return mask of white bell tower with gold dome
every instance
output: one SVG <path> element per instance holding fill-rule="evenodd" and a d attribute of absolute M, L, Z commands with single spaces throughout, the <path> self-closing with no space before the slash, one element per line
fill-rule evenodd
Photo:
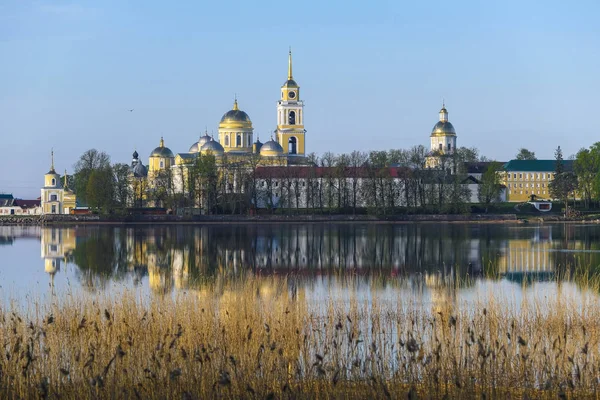
<path fill-rule="evenodd" d="M 300 88 L 293 78 L 292 71 L 292 54 L 290 48 L 288 60 L 288 78 L 281 88 L 281 97 L 277 104 L 277 131 L 276 129 L 277 142 L 282 146 L 284 155 L 305 155 L 305 138 L 303 102 L 300 98 Z"/>

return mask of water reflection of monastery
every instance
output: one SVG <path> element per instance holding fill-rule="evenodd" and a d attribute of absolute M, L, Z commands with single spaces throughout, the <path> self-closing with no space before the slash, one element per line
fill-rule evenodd
<path fill-rule="evenodd" d="M 149 286 L 155 291 L 165 293 L 175 289 L 193 289 L 204 279 L 217 276 L 237 276 L 241 273 L 292 275 L 296 277 L 330 276 L 342 273 L 363 276 L 376 275 L 386 283 L 393 282 L 397 276 L 408 277 L 417 284 L 432 288 L 447 285 L 450 278 L 485 275 L 520 280 L 527 274 L 536 274 L 542 278 L 553 273 L 557 264 L 557 241 L 553 233 L 562 231 L 560 227 L 544 226 L 512 231 L 510 227 L 461 226 L 409 225 L 339 225 L 308 224 L 304 225 L 167 226 L 114 228 L 87 226 L 75 228 L 41 228 L 41 246 L 45 271 L 53 277 L 67 261 L 77 266 L 79 274 L 90 282 L 130 279 L 136 284 L 147 278 Z M 571 241 L 571 246 L 583 248 L 585 244 Z"/>
<path fill-rule="evenodd" d="M 555 270 L 556 261 L 553 255 L 554 246 L 552 235 L 552 226 L 532 227 L 529 237 L 506 240 L 502 247 L 498 263 L 498 271 L 501 276 L 507 277 L 507 279 L 520 281 L 525 277 L 529 277 L 539 279 L 548 279 L 553 277 Z"/>
<path fill-rule="evenodd" d="M 53 285 L 55 274 L 61 269 L 61 263 L 66 263 L 68 256 L 76 249 L 75 230 L 71 229 L 53 227 L 49 228 L 43 228 L 41 231 L 41 256 L 44 260 L 44 271 L 49 274 L 51 278 L 51 285 Z"/>

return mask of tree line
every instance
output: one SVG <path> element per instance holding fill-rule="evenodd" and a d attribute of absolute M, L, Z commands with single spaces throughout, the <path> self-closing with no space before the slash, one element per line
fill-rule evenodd
<path fill-rule="evenodd" d="M 467 176 L 464 166 L 467 162 L 490 161 L 474 148 L 457 148 L 453 155 L 439 156 L 440 168 L 426 169 L 426 161 L 429 151 L 423 146 L 415 146 L 409 149 L 395 149 L 387 151 L 354 152 L 342 154 L 327 152 L 319 156 L 313 153 L 308 155 L 303 169 L 288 165 L 277 158 L 268 161 L 268 168 L 259 168 L 264 161 L 260 156 L 230 157 L 226 154 L 217 160 L 212 154 L 198 154 L 191 164 L 169 168 L 157 173 L 148 180 L 132 178 L 128 164 L 111 164 L 107 153 L 92 149 L 85 152 L 75 165 L 74 188 L 80 203 L 88 205 L 92 209 L 107 213 L 130 207 L 158 206 L 174 211 L 200 209 L 209 214 L 243 214 L 257 208 L 266 209 L 270 212 L 293 213 L 369 213 L 385 215 L 402 212 L 460 213 L 469 211 L 471 194 L 463 183 Z M 498 176 L 495 172 L 502 167 L 499 163 L 492 163 L 492 172 L 485 173 L 477 195 L 482 203 L 488 205 L 498 200 L 501 188 Z M 394 167 L 397 175 L 392 177 Z"/>

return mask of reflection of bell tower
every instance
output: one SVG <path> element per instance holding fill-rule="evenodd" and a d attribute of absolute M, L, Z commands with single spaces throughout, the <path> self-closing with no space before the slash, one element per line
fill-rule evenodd
<path fill-rule="evenodd" d="M 303 109 L 304 105 L 299 95 L 299 86 L 294 80 L 292 74 L 292 54 L 290 49 L 288 63 L 288 78 L 281 88 L 281 98 L 277 104 L 277 128 L 276 132 L 277 140 L 284 150 L 284 154 L 293 155 L 305 155 L 305 140 L 304 117 Z"/>
<path fill-rule="evenodd" d="M 60 271 L 61 264 L 66 261 L 66 256 L 75 249 L 76 244 L 74 230 L 66 228 L 59 228 L 52 227 L 48 228 L 42 228 L 41 237 L 41 256 L 44 260 L 44 271 L 49 274 L 51 278 L 50 286 L 53 286 L 55 274 Z"/>

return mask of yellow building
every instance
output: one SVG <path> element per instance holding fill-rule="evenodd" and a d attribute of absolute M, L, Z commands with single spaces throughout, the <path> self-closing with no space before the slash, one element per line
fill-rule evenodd
<path fill-rule="evenodd" d="M 164 140 L 161 136 L 159 146 L 154 149 L 150 155 L 149 159 L 148 168 L 148 173 L 151 177 L 155 177 L 159 171 L 168 169 L 174 165 L 174 161 L 175 157 L 172 151 L 167 147 L 165 147 Z"/>
<path fill-rule="evenodd" d="M 511 202 L 526 202 L 531 200 L 533 195 L 535 200 L 544 200 L 551 199 L 549 188 L 549 184 L 554 178 L 556 167 L 556 160 L 512 160 L 505 164 L 501 176 L 502 183 L 506 186 L 506 201 Z M 565 171 L 571 171 L 573 168 L 573 160 L 565 160 L 563 163 Z"/>
<path fill-rule="evenodd" d="M 253 137 L 253 128 L 251 120 L 247 113 L 239 109 L 236 97 L 232 109 L 225 113 L 221 119 L 219 126 L 219 141 L 225 152 L 239 152 L 248 153 L 252 151 Z"/>
<path fill-rule="evenodd" d="M 64 186 L 61 182 L 59 174 L 55 172 L 54 161 L 54 154 L 52 150 L 51 157 L 51 166 L 49 172 L 44 175 L 44 185 L 41 190 L 41 195 L 40 199 L 42 211 L 43 214 L 69 214 L 76 206 L 76 196 L 68 187 L 66 170 L 64 177 Z"/>

